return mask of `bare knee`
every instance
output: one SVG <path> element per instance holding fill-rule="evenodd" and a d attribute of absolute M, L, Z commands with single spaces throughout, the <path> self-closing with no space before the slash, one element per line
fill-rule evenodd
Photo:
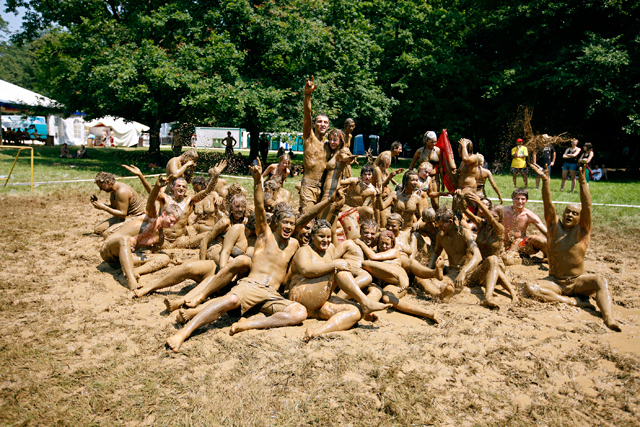
<path fill-rule="evenodd" d="M 525 283 L 524 289 L 527 294 L 531 296 L 539 296 L 540 294 L 540 287 L 536 284 L 531 283 L 527 283 L 526 285 Z"/>
<path fill-rule="evenodd" d="M 304 321 L 308 316 L 306 308 L 302 304 L 296 303 L 288 307 L 287 311 L 293 321 L 300 323 Z"/>

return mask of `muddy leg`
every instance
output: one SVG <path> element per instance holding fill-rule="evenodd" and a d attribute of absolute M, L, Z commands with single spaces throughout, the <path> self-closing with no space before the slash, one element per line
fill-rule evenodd
<path fill-rule="evenodd" d="M 171 258 L 166 254 L 148 254 L 148 260 L 144 261 L 139 267 L 135 268 L 135 272 L 138 277 L 142 275 L 151 273 L 159 270 L 165 267 L 171 263 Z"/>
<path fill-rule="evenodd" d="M 204 302 L 209 295 L 221 289 L 232 281 L 235 276 L 239 276 L 249 271 L 251 264 L 251 258 L 243 255 L 232 259 L 224 268 L 214 275 L 209 274 L 203 279 L 201 283 L 189 292 L 184 298 L 184 304 L 189 307 L 194 307 Z"/>
<path fill-rule="evenodd" d="M 320 317 L 328 320 L 320 327 L 314 330 L 308 328 L 305 333 L 305 342 L 319 335 L 335 331 L 341 331 L 350 329 L 353 326 L 361 319 L 362 314 L 356 306 L 347 303 L 339 304 L 328 302 L 319 310 Z"/>
<path fill-rule="evenodd" d="M 192 261 L 181 265 L 176 268 L 171 270 L 168 274 L 156 282 L 138 289 L 135 293 L 138 297 L 145 295 L 153 291 L 175 285 L 185 280 L 189 279 L 197 281 L 201 281 L 205 274 L 213 269 L 214 272 L 217 265 L 211 261 Z"/>
<path fill-rule="evenodd" d="M 224 296 L 213 300 L 182 329 L 172 336 L 167 339 L 167 344 L 176 354 L 185 340 L 196 330 L 200 327 L 211 323 L 218 319 L 224 313 L 230 310 L 240 307 L 240 303 L 238 297 L 233 294 L 228 294 Z"/>
<path fill-rule="evenodd" d="M 398 297 L 399 293 L 398 286 L 390 285 L 384 288 L 384 294 L 381 301 L 391 303 L 396 310 L 409 314 L 430 319 L 439 324 L 439 322 L 434 311 L 425 309 L 419 306 L 414 305 Z"/>
<path fill-rule="evenodd" d="M 370 300 L 366 296 L 357 285 L 352 274 L 348 271 L 341 271 L 336 274 L 336 279 L 338 286 L 348 294 L 348 295 L 359 303 L 363 310 L 364 315 L 367 315 L 373 312 L 383 310 L 391 307 L 388 303 L 382 303 Z"/>
<path fill-rule="evenodd" d="M 284 311 L 278 312 L 266 317 L 262 318 L 253 317 L 249 319 L 242 318 L 237 322 L 232 325 L 229 334 L 233 335 L 240 332 L 252 329 L 265 329 L 296 325 L 304 321 L 307 317 L 307 313 L 306 308 L 301 304 L 295 303 L 286 307 Z"/>

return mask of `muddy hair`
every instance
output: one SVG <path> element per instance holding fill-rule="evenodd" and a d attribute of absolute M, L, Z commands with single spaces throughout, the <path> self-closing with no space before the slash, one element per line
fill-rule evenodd
<path fill-rule="evenodd" d="M 400 223 L 400 228 L 402 228 L 404 224 L 404 220 L 400 214 L 396 213 L 391 213 L 387 218 L 387 223 L 390 221 L 396 221 Z"/>
<path fill-rule="evenodd" d="M 369 164 L 367 164 L 363 166 L 361 170 L 361 175 L 362 177 L 365 172 L 369 172 L 373 174 L 374 172 L 373 167 Z"/>
<path fill-rule="evenodd" d="M 377 244 L 379 245 L 381 238 L 385 236 L 390 238 L 392 242 L 393 245 L 392 248 L 395 247 L 396 243 L 395 236 L 393 232 L 385 229 L 381 231 L 378 237 L 378 241 Z"/>
<path fill-rule="evenodd" d="M 452 220 L 454 219 L 454 215 L 452 210 L 446 207 L 442 207 L 437 210 L 436 215 L 436 221 L 447 220 Z"/>
<path fill-rule="evenodd" d="M 275 205 L 273 209 L 273 215 L 271 219 L 271 224 L 275 225 L 283 219 L 291 217 L 296 218 L 296 215 L 291 205 L 285 202 L 282 202 Z"/>
<path fill-rule="evenodd" d="M 394 141 L 391 145 L 391 150 L 393 150 L 399 147 L 402 147 L 402 143 L 398 141 Z"/>
<path fill-rule="evenodd" d="M 273 179 L 268 179 L 270 180 L 265 181 L 263 185 L 264 189 L 265 194 L 266 192 L 275 193 L 279 191 L 281 185 L 278 181 Z"/>
<path fill-rule="evenodd" d="M 377 222 L 373 219 L 366 219 L 362 221 L 361 220 L 360 225 L 361 229 L 365 229 L 363 228 L 369 229 L 374 228 L 372 229 L 378 230 L 379 228 L 379 226 Z"/>
<path fill-rule="evenodd" d="M 355 124 L 355 122 L 353 118 L 347 118 L 344 123 L 344 125 L 345 129 L 348 125 Z"/>
<path fill-rule="evenodd" d="M 204 187 L 207 185 L 207 181 L 204 177 L 200 176 L 193 178 L 191 182 L 192 186 L 200 186 Z"/>
<path fill-rule="evenodd" d="M 183 153 L 181 157 L 185 160 L 187 161 L 190 160 L 196 161 L 198 158 L 198 154 L 196 150 L 192 148 Z"/>
<path fill-rule="evenodd" d="M 498 206 L 494 206 L 491 210 L 492 214 L 494 211 L 498 216 L 498 222 L 502 224 L 504 223 L 504 207 L 499 205 Z"/>
<path fill-rule="evenodd" d="M 244 195 L 242 194 L 234 194 L 229 200 L 229 212 L 230 214 L 231 205 L 232 207 L 234 203 L 241 202 L 244 206 L 245 212 L 247 208 L 247 201 Z"/>
<path fill-rule="evenodd" d="M 435 210 L 431 207 L 426 207 L 428 208 L 423 209 L 421 213 L 421 218 L 427 217 L 435 220 L 436 214 Z"/>
<path fill-rule="evenodd" d="M 245 227 L 251 230 L 255 230 L 256 224 L 255 214 L 256 213 L 252 212 L 247 216 L 247 220 L 245 224 Z"/>
<path fill-rule="evenodd" d="M 323 219 L 317 219 L 314 224 L 311 230 L 311 235 L 316 234 L 318 230 L 325 228 L 332 229 L 331 225 L 327 220 Z"/>
<path fill-rule="evenodd" d="M 104 184 L 113 184 L 116 182 L 116 178 L 114 174 L 106 172 L 99 172 L 95 178 L 95 183 L 97 184 L 99 183 Z"/>
<path fill-rule="evenodd" d="M 337 135 L 339 140 L 339 145 L 336 149 L 335 152 L 339 151 L 344 147 L 345 143 L 345 136 L 342 130 L 336 129 L 332 129 L 327 135 L 327 141 L 329 140 L 332 135 Z"/>
<path fill-rule="evenodd" d="M 164 213 L 167 215 L 173 215 L 175 218 L 180 219 L 184 213 L 182 209 L 179 205 L 174 203 L 172 203 L 165 205 L 160 214 Z"/>
<path fill-rule="evenodd" d="M 527 201 L 528 199 L 528 190 L 527 190 L 523 188 L 516 188 L 512 193 L 511 197 L 512 199 L 519 195 L 524 195 Z"/>
<path fill-rule="evenodd" d="M 405 191 L 405 189 L 409 180 L 411 176 L 418 176 L 418 173 L 415 171 L 409 170 L 411 171 L 407 171 L 403 176 L 402 183 L 402 187 L 401 191 L 407 196 L 408 196 Z"/>

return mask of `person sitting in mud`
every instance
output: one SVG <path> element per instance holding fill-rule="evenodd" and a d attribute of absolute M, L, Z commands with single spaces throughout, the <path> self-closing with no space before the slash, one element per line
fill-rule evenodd
<path fill-rule="evenodd" d="M 546 236 L 547 229 L 538 216 L 533 212 L 525 207 L 528 197 L 528 190 L 521 188 L 516 188 L 512 194 L 513 205 L 504 207 L 505 245 L 506 252 L 502 255 L 504 263 L 508 266 L 522 263 L 522 258 L 528 258 L 532 255 L 540 251 L 545 255 L 546 241 L 545 234 Z M 529 225 L 533 225 L 541 231 L 542 235 L 531 235 L 527 236 L 527 229 Z"/>
<path fill-rule="evenodd" d="M 179 156 L 171 158 L 168 162 L 166 168 L 166 174 L 169 180 L 168 185 L 167 183 L 168 188 L 172 188 L 173 182 L 175 179 L 183 177 L 188 184 L 191 180 L 196 167 L 197 166 L 198 154 L 195 149 L 191 148 Z"/>
<path fill-rule="evenodd" d="M 373 167 L 367 164 L 362 167 L 360 178 L 353 177 L 344 179 L 340 182 L 348 187 L 345 194 L 345 202 L 344 211 L 354 207 L 358 209 L 360 217 L 364 219 L 373 218 L 373 209 L 371 205 L 371 197 L 375 196 L 376 191 L 372 184 L 373 176 Z"/>
<path fill-rule="evenodd" d="M 289 263 L 299 248 L 299 242 L 292 237 L 295 226 L 295 215 L 292 209 L 278 211 L 271 219 L 275 224 L 275 232 L 271 231 L 266 219 L 261 178 L 262 169 L 259 158 L 256 165 L 251 165 L 250 169 L 254 180 L 254 195 L 256 226 L 256 242 L 250 271 L 248 277 L 241 279 L 226 295 L 210 300 L 196 316 L 177 333 L 167 339 L 167 344 L 174 352 L 178 352 L 184 341 L 200 327 L 212 323 L 229 310 L 240 308 L 243 315 L 252 308 L 258 306 L 261 312 L 267 314 L 267 317 L 242 318 L 231 326 L 230 335 L 250 329 L 262 329 L 295 325 L 301 323 L 307 316 L 307 311 L 303 305 L 286 299 L 278 292 L 286 276 Z"/>
<path fill-rule="evenodd" d="M 467 202 L 466 195 L 472 192 L 475 193 L 477 190 L 477 173 L 479 161 L 477 155 L 473 154 L 473 142 L 467 139 L 463 138 L 459 141 L 458 151 L 462 159 L 462 161 L 456 173 L 450 173 L 450 180 L 456 184 L 456 190 L 453 196 L 452 209 L 457 218 L 461 221 L 464 210 L 468 207 Z"/>
<path fill-rule="evenodd" d="M 234 224 L 242 224 L 246 222 L 247 203 L 246 199 L 241 192 L 230 197 L 229 206 L 229 216 L 224 215 L 219 219 L 208 233 L 206 233 L 199 243 L 200 250 L 199 255 L 200 260 L 213 260 L 218 263 L 224 235 Z"/>
<path fill-rule="evenodd" d="M 403 299 L 407 292 L 410 282 L 407 272 L 402 266 L 402 251 L 396 247 L 396 238 L 391 230 L 382 230 L 378 236 L 377 253 L 359 239 L 355 241 L 361 248 L 368 259 L 361 266 L 374 277 L 386 284 L 378 295 L 382 298 L 382 302 L 391 304 L 394 309 L 409 314 L 430 319 L 438 323 L 435 312 L 410 303 Z M 442 279 L 442 267 L 443 263 L 439 261 L 438 268 Z M 376 296 L 374 292 L 369 292 L 369 298 L 373 300 Z"/>
<path fill-rule="evenodd" d="M 273 178 L 269 179 L 264 182 L 264 189 L 265 193 L 271 193 L 272 196 L 275 203 L 282 203 L 280 202 L 290 203 L 291 199 L 291 193 L 287 190 L 283 188 L 281 184 L 282 182 L 278 176 Z"/>
<path fill-rule="evenodd" d="M 115 232 L 105 240 L 100 250 L 100 254 L 103 260 L 111 265 L 120 264 L 127 280 L 129 289 L 134 290 L 138 288 L 138 279 L 140 275 L 156 271 L 172 262 L 167 254 L 149 254 L 133 253 L 141 249 L 150 247 L 154 253 L 162 247 L 164 238 L 163 230 L 173 226 L 184 215 L 182 210 L 177 204 L 166 204 L 158 216 L 155 204 L 156 197 L 159 193 L 161 187 L 167 184 L 165 177 L 159 177 L 147 201 L 146 214 L 135 218 L 125 223 Z M 134 266 L 142 266 L 135 270 Z"/>
<path fill-rule="evenodd" d="M 560 302 L 575 306 L 592 307 L 588 300 L 589 296 L 595 293 L 595 299 L 605 323 L 610 329 L 620 332 L 621 330 L 613 315 L 611 294 L 606 279 L 598 275 L 585 273 L 584 260 L 590 242 L 592 226 L 592 208 L 590 191 L 585 175 L 586 165 L 581 165 L 579 169 L 579 178 L 580 204 L 573 203 L 568 205 L 559 219 L 551 199 L 550 178 L 540 166 L 531 163 L 531 168 L 542 180 L 542 195 L 544 206 L 544 214 L 548 229 L 547 235 L 548 243 L 549 277 L 525 285 L 525 292 L 534 297 L 546 302 Z"/>
<path fill-rule="evenodd" d="M 411 258 L 422 265 L 428 265 L 435 248 L 435 242 L 439 230 L 435 219 L 436 213 L 434 209 L 430 207 L 422 210 L 421 220 L 416 223 L 416 230 L 413 234 L 412 243 L 412 251 Z M 424 292 L 438 298 L 444 302 L 448 302 L 455 292 L 453 284 L 449 281 L 425 278 L 416 276 L 414 280 Z"/>
<path fill-rule="evenodd" d="M 195 307 L 205 301 L 208 296 L 221 290 L 235 279 L 242 277 L 247 273 L 251 265 L 251 260 L 255 243 L 255 217 L 252 213 L 247 219 L 246 224 L 234 224 L 225 235 L 219 259 L 219 266 L 214 260 L 198 260 L 186 262 L 172 270 L 164 277 L 158 281 L 135 291 L 136 296 L 140 297 L 154 291 L 178 284 L 185 280 L 190 279 L 200 283 L 185 296 L 173 300 L 165 299 L 165 304 L 169 313 L 185 305 L 189 307 Z"/>
<path fill-rule="evenodd" d="M 218 176 L 226 166 L 226 161 L 221 161 L 215 168 L 214 176 L 210 180 L 206 189 L 192 196 L 187 195 L 187 181 L 183 178 L 174 179 L 172 196 L 162 191 L 158 196 L 161 206 L 173 203 L 178 204 L 185 213 L 178 223 L 165 231 L 165 248 L 195 248 L 199 246 L 201 241 L 207 234 L 202 233 L 191 236 L 186 235 L 187 231 L 188 218 L 193 211 L 196 204 L 207 197 L 215 188 Z"/>
<path fill-rule="evenodd" d="M 393 212 L 402 216 L 403 231 L 409 231 L 413 226 L 414 220 L 421 212 L 423 208 L 423 200 L 419 191 L 419 179 L 418 174 L 414 171 L 408 171 L 403 175 L 402 188 L 398 191 L 391 192 L 390 196 L 384 201 L 381 200 L 381 195 L 378 195 L 378 205 L 382 211 L 386 210 L 389 206 L 393 206 Z"/>
<path fill-rule="evenodd" d="M 480 198 L 485 197 L 486 199 L 487 195 L 485 190 L 485 186 L 487 179 L 497 195 L 500 201 L 500 205 L 504 204 L 501 194 L 497 185 L 494 180 L 493 175 L 489 170 L 483 167 L 485 160 L 483 154 L 477 153 L 478 160 L 477 175 L 476 179 L 477 183 L 477 193 Z"/>
<path fill-rule="evenodd" d="M 377 247 L 377 239 L 378 235 L 379 227 L 376 221 L 372 219 L 361 220 L 360 226 L 361 230 L 361 239 L 368 247 L 373 248 Z"/>
<path fill-rule="evenodd" d="M 222 204 L 222 199 L 215 191 L 211 191 L 203 200 L 195 204 L 193 212 L 195 216 L 193 223 L 194 234 L 210 232 L 215 224 L 224 214 L 220 208 Z M 195 194 L 197 194 L 206 189 L 207 183 L 203 176 L 194 177 L 191 183 Z"/>
<path fill-rule="evenodd" d="M 145 213 L 144 201 L 136 191 L 132 187 L 125 183 L 116 181 L 115 175 L 107 172 L 99 172 L 95 178 L 95 182 L 99 189 L 110 194 L 110 201 L 108 205 L 99 201 L 96 195 L 91 196 L 90 201 L 94 208 L 105 211 L 113 216 L 94 227 L 94 233 L 107 237 L 112 234 L 127 217 L 133 217 L 141 215 Z"/>
<path fill-rule="evenodd" d="M 436 220 L 440 231 L 437 236 L 433 255 L 431 256 L 430 267 L 432 268 L 436 265 L 436 261 L 444 249 L 448 257 L 449 265 L 446 273 L 448 278 L 453 282 L 455 289 L 459 291 L 468 283 L 470 275 L 480 263 L 482 259 L 481 254 L 470 230 L 455 223 L 453 211 L 448 208 L 440 208 L 436 213 Z"/>
<path fill-rule="evenodd" d="M 481 305 L 494 309 L 501 309 L 493 300 L 495 286 L 499 282 L 509 293 L 514 304 L 519 300 L 514 289 L 504 271 L 503 264 L 500 257 L 504 243 L 504 236 L 505 230 L 503 225 L 504 217 L 502 208 L 492 208 L 489 199 L 482 200 L 475 192 L 467 195 L 468 200 L 478 207 L 478 216 L 474 215 L 467 209 L 464 214 L 477 225 L 477 232 L 476 243 L 482 256 L 482 262 L 469 277 L 468 284 L 482 284 L 485 288 L 485 297 Z M 489 202 L 487 207 L 484 201 Z"/>
<path fill-rule="evenodd" d="M 347 330 L 357 323 L 363 316 L 373 312 L 389 308 L 390 304 L 383 304 L 369 300 L 355 283 L 349 264 L 345 259 L 335 259 L 335 249 L 332 243 L 332 233 L 331 226 L 325 219 L 320 219 L 315 222 L 311 234 L 311 243 L 299 249 L 295 255 L 291 266 L 292 277 L 289 295 L 290 299 L 300 303 L 305 306 L 309 317 L 318 318 L 328 320 L 321 327 L 315 329 L 307 328 L 305 335 L 306 341 L 318 335 L 334 331 Z M 358 301 L 359 307 L 338 296 L 333 295 L 333 290 L 338 285 L 344 291 Z"/>
<path fill-rule="evenodd" d="M 290 167 L 291 165 L 291 159 L 289 155 L 285 153 L 278 156 L 279 161 L 278 164 L 273 163 L 266 168 L 262 175 L 267 181 L 275 178 L 279 178 L 282 187 L 291 173 Z"/>

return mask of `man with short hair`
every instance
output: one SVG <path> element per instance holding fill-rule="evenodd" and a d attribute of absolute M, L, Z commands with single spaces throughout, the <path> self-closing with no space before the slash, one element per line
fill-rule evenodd
<path fill-rule="evenodd" d="M 191 148 L 180 155 L 169 160 L 166 167 L 166 175 L 168 179 L 167 188 L 172 188 L 173 180 L 183 176 L 188 183 L 190 182 L 196 167 L 198 158 L 198 154 L 196 150 Z"/>
<path fill-rule="evenodd" d="M 242 315 L 257 305 L 268 317 L 242 318 L 231 326 L 230 335 L 250 329 L 265 329 L 299 324 L 308 317 L 304 305 L 283 298 L 278 292 L 286 276 L 289 264 L 299 247 L 298 241 L 293 237 L 296 221 L 295 214 L 291 208 L 278 210 L 271 219 L 275 224 L 275 230 L 271 231 L 266 219 L 261 178 L 262 169 L 259 158 L 257 165 L 250 165 L 250 168 L 254 181 L 254 193 L 256 228 L 256 240 L 249 276 L 238 281 L 237 285 L 224 296 L 211 300 L 182 330 L 167 339 L 167 344 L 177 353 L 184 341 L 196 330 L 200 327 L 213 322 L 226 312 L 240 307 Z"/>
<path fill-rule="evenodd" d="M 521 188 L 516 188 L 512 194 L 512 206 L 505 206 L 504 211 L 505 241 L 505 249 L 507 252 L 503 255 L 503 259 L 507 265 L 513 265 L 521 262 L 520 257 L 522 256 L 527 257 L 541 251 L 545 254 L 546 248 L 546 236 L 547 229 L 538 216 L 533 212 L 525 207 L 528 197 L 528 190 Z M 531 235 L 527 236 L 527 229 L 529 225 L 534 225 L 543 235 Z"/>
<path fill-rule="evenodd" d="M 105 172 L 101 172 L 96 175 L 95 181 L 96 185 L 103 191 L 110 193 L 110 201 L 109 205 L 98 201 L 97 196 L 91 196 L 90 201 L 94 208 L 105 211 L 113 216 L 94 227 L 94 233 L 107 237 L 115 231 L 114 225 L 119 224 L 127 218 L 141 215 L 145 213 L 144 202 L 138 193 L 132 187 L 125 183 L 116 181 L 115 174 Z"/>
<path fill-rule="evenodd" d="M 452 280 L 457 290 L 461 290 L 469 281 L 474 271 L 480 264 L 482 260 L 482 256 L 470 230 L 457 224 L 454 219 L 454 215 L 452 210 L 448 208 L 440 208 L 436 213 L 436 219 L 438 227 L 440 231 L 436 238 L 436 242 L 434 251 L 430 261 L 429 268 L 435 268 L 436 262 L 444 249 L 447 254 L 449 265 L 448 270 L 446 275 Z"/>
<path fill-rule="evenodd" d="M 558 217 L 551 198 L 550 181 L 548 176 L 540 166 L 531 163 L 532 170 L 542 179 L 542 194 L 545 218 L 548 228 L 547 236 L 549 243 L 548 257 L 549 261 L 549 277 L 525 285 L 525 291 L 530 295 L 547 302 L 562 302 L 573 306 L 592 307 L 588 300 L 589 296 L 595 293 L 596 304 L 600 309 L 604 322 L 610 329 L 620 332 L 620 327 L 613 316 L 611 296 L 606 279 L 598 275 L 585 273 L 584 260 L 591 236 L 592 224 L 592 206 L 589 188 L 585 175 L 586 165 L 580 165 L 579 172 L 580 204 L 572 203 L 567 205 L 561 218 Z"/>
<path fill-rule="evenodd" d="M 516 142 L 517 143 L 516 147 L 512 148 L 511 153 L 512 158 L 511 167 L 511 171 L 513 175 L 513 181 L 514 187 L 517 187 L 517 175 L 522 175 L 524 182 L 525 189 L 528 185 L 528 170 L 526 164 L 526 160 L 528 156 L 528 151 L 527 147 L 523 145 L 523 140 L 519 137 Z"/>
<path fill-rule="evenodd" d="M 315 123 L 312 124 L 311 111 L 311 95 L 317 87 L 314 82 L 314 77 L 312 76 L 310 81 L 306 80 L 305 87 L 304 105 L 303 144 L 303 161 L 304 171 L 300 189 L 300 212 L 304 212 L 309 207 L 316 204 L 321 200 L 322 186 L 321 180 L 326 168 L 327 160 L 327 149 L 324 143 L 325 138 L 330 126 L 328 117 L 322 113 L 316 116 Z"/>

